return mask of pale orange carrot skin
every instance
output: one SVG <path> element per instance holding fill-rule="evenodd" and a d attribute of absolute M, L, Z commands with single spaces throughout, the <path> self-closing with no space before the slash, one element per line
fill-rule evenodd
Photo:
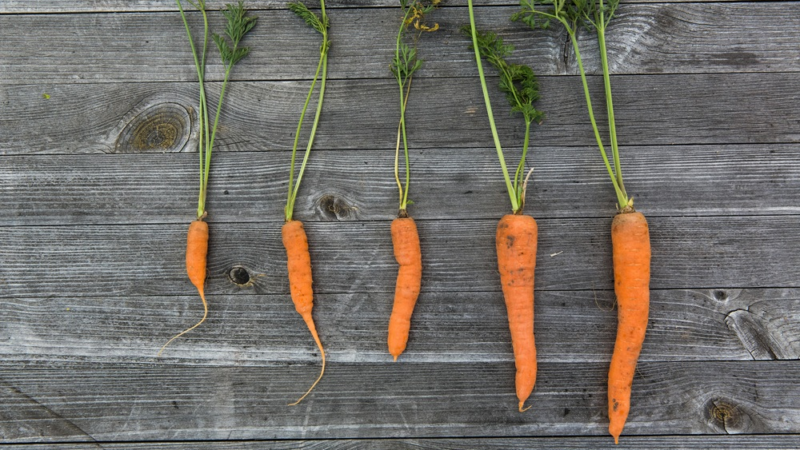
<path fill-rule="evenodd" d="M 507 309 L 516 367 L 516 392 L 519 402 L 519 412 L 524 411 L 523 405 L 532 392 L 536 381 L 537 365 L 534 332 L 534 280 L 538 235 L 537 225 L 533 217 L 522 215 L 506 215 L 498 222 L 496 237 L 496 246 L 500 276 Z"/>
<path fill-rule="evenodd" d="M 638 212 L 624 212 L 617 215 L 612 222 L 612 239 L 615 288 L 618 310 L 618 326 L 615 346 L 609 371 L 608 390 L 609 431 L 617 444 L 629 413 L 632 382 L 644 339 L 649 316 L 649 290 L 651 250 L 648 224 L 644 216 Z"/>
<path fill-rule="evenodd" d="M 405 350 L 408 339 L 412 314 L 420 292 L 422 272 L 422 265 L 420 244 L 418 232 L 415 222 L 411 217 L 395 219 L 392 223 L 391 230 L 395 258 L 400 267 L 397 276 L 394 304 L 388 327 L 388 345 L 389 351 L 396 361 L 399 355 Z"/>
<path fill-rule="evenodd" d="M 320 351 L 322 359 L 322 369 L 318 378 L 307 392 L 295 402 L 289 405 L 295 405 L 308 395 L 321 379 L 325 369 L 325 353 L 312 317 L 313 297 L 311 263 L 307 237 L 302 222 L 293 220 L 285 223 L 282 228 L 282 241 L 287 253 L 287 263 L 291 297 L 297 311 L 301 316 L 309 329 L 314 340 Z"/>

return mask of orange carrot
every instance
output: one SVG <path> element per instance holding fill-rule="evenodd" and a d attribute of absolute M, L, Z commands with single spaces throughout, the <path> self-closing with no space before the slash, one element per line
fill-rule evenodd
<path fill-rule="evenodd" d="M 498 222 L 496 237 L 496 245 L 498 264 L 507 310 L 516 366 L 516 391 L 519 402 L 519 411 L 523 412 L 529 408 L 523 408 L 524 403 L 531 393 L 535 385 L 537 368 L 536 353 L 534 334 L 534 275 L 536 259 L 538 232 L 537 225 L 532 217 L 524 215 L 506 215 Z"/>
<path fill-rule="evenodd" d="M 400 266 L 397 277 L 394 304 L 389 323 L 388 334 L 388 343 L 389 351 L 393 356 L 395 361 L 406 348 L 410 326 L 410 320 L 420 291 L 422 272 L 422 267 L 420 243 L 417 228 L 413 219 L 409 217 L 395 219 L 392 223 L 391 230 L 395 259 Z"/>
<path fill-rule="evenodd" d="M 302 222 L 296 220 L 292 220 L 285 223 L 282 228 L 282 240 L 287 253 L 287 263 L 291 297 L 294 303 L 296 310 L 302 317 L 310 331 L 320 351 L 322 359 L 322 369 L 318 378 L 303 396 L 289 406 L 296 405 L 306 397 L 318 383 L 324 374 L 325 366 L 325 353 L 321 342 L 316 330 L 312 315 L 313 297 L 311 263 L 307 237 Z"/>
<path fill-rule="evenodd" d="M 194 325 L 171 338 L 167 343 L 163 345 L 157 355 L 160 356 L 165 349 L 171 342 L 190 331 L 196 328 L 206 320 L 208 312 L 207 302 L 204 296 L 204 285 L 206 277 L 207 258 L 209 234 L 208 224 L 201 219 L 191 222 L 187 236 L 186 263 L 187 273 L 191 282 L 197 289 L 200 295 L 204 309 L 204 313 L 202 319 Z"/>
<path fill-rule="evenodd" d="M 637 362 L 642 346 L 648 321 L 649 307 L 649 290 L 651 250 L 648 225 L 643 214 L 636 212 L 632 212 L 632 208 L 627 208 L 613 219 L 612 226 L 612 237 L 615 290 L 618 308 L 618 326 L 615 346 L 609 371 L 608 390 L 609 431 L 617 443 L 626 421 L 630 407 L 631 388 Z"/>

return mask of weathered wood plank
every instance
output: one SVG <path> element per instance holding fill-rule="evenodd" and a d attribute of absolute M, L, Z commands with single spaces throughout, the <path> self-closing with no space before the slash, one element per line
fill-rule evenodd
<path fill-rule="evenodd" d="M 149 297 L 119 300 L 112 297 L 69 298 L 15 298 L 0 300 L 0 352 L 5 362 L 78 362 L 85 364 L 152 362 L 158 350 L 171 336 L 198 321 L 203 309 L 196 295 L 176 297 Z M 709 361 L 800 358 L 800 292 L 791 289 L 717 290 L 657 290 L 652 292 L 650 322 L 640 361 Z M 195 364 L 248 366 L 287 362 L 315 364 L 319 358 L 311 338 L 287 295 L 211 295 L 208 322 L 172 345 L 161 358 Z M 423 293 L 415 310 L 409 344 L 401 363 L 474 362 L 514 364 L 506 312 L 501 293 L 430 293 Z M 609 362 L 614 344 L 617 312 L 612 307 L 614 296 L 610 291 L 538 291 L 536 298 L 536 337 L 539 362 Z M 391 293 L 379 294 L 321 294 L 314 300 L 317 325 L 330 364 L 361 363 L 391 364 L 391 358 L 386 349 L 386 328 L 391 310 Z M 742 330 L 740 314 L 748 314 L 751 326 Z M 760 353 L 772 355 L 768 359 L 753 350 L 753 342 L 764 343 Z M 241 293 L 253 292 L 246 287 L 239 287 Z"/>
<path fill-rule="evenodd" d="M 682 449 L 700 449 L 757 450 L 796 449 L 800 436 L 791 434 L 785 435 L 711 435 L 651 436 L 626 436 L 617 444 L 609 443 L 607 437 L 542 437 L 476 438 L 396 439 L 318 440 L 222 441 L 145 442 L 137 443 L 101 443 L 104 449 L 135 450 L 161 450 L 182 449 L 188 446 L 195 450 L 218 449 L 259 449 L 268 448 L 276 450 L 314 449 L 335 450 L 385 449 L 390 450 L 421 449 L 463 450 L 482 449 L 549 449 L 556 448 L 568 450 L 573 449 L 640 449 L 645 448 L 653 450 Z M 23 447 L 27 450 L 78 450 L 99 448 L 94 444 L 29 444 Z"/>
<path fill-rule="evenodd" d="M 106 364 L 89 367 L 66 364 L 3 365 L 0 377 L 15 393 L 2 392 L 0 410 L 6 417 L 19 411 L 20 395 L 33 399 L 40 410 L 55 413 L 58 417 L 42 417 L 34 410 L 24 419 L 12 418 L 0 421 L 5 442 L 175 440 L 236 439 L 267 439 L 486 436 L 606 436 L 606 364 L 540 364 L 536 390 L 530 400 L 534 408 L 526 414 L 518 414 L 513 385 L 513 365 L 474 362 L 462 364 L 334 364 L 312 394 L 299 407 L 287 407 L 316 375 L 316 367 L 312 365 L 267 365 L 259 367 L 203 367 L 160 364 L 135 365 Z M 719 434 L 796 433 L 800 430 L 800 361 L 772 362 L 671 362 L 639 364 L 633 388 L 632 407 L 622 442 L 629 436 L 661 434 Z"/>
<path fill-rule="evenodd" d="M 5 257 L 0 269 L 0 297 L 60 297 L 186 295 L 195 292 L 184 273 L 185 232 L 191 216 L 184 225 L 0 227 L 0 253 Z M 696 288 L 797 287 L 800 267 L 800 225 L 794 216 L 736 217 L 717 217 L 650 218 L 653 252 L 651 288 L 656 289 Z M 388 221 L 347 223 L 318 222 L 307 224 L 317 293 L 393 293 L 397 267 L 393 259 Z M 419 221 L 424 268 L 422 292 L 497 292 L 499 287 L 494 242 L 496 220 Z M 609 234 L 611 217 L 594 219 L 539 219 L 539 260 L 536 287 L 543 290 L 612 289 L 612 279 Z M 280 238 L 280 221 L 260 223 L 212 224 L 207 294 L 231 293 L 233 288 L 226 275 L 235 265 L 246 267 L 260 282 L 255 293 L 288 293 L 284 251 Z"/>
<path fill-rule="evenodd" d="M 614 74 L 671 73 L 798 72 L 799 49 L 795 44 L 800 38 L 800 6 L 795 2 L 761 2 L 753 3 L 660 3 L 623 6 L 608 32 L 610 67 Z M 197 77 L 180 16 L 176 13 L 16 15 L 0 16 L 0 38 L 5 44 L 0 50 L 0 78 L 3 84 L 151 81 L 189 81 Z M 233 80 L 284 80 L 311 79 L 318 60 L 319 36 L 286 10 L 260 12 L 259 24 L 248 37 L 247 44 L 254 50 L 232 73 Z M 391 78 L 388 68 L 395 48 L 399 8 L 337 10 L 331 13 L 331 38 L 333 43 L 329 61 L 330 78 Z M 566 34 L 558 28 L 535 32 L 508 19 L 519 8 L 515 6 L 478 9 L 478 27 L 494 29 L 518 49 L 514 59 L 532 66 L 539 75 L 577 74 L 578 67 Z M 423 37 L 419 50 L 426 63 L 419 77 L 473 77 L 478 76 L 468 41 L 458 30 L 468 20 L 465 7 L 438 10 L 430 19 L 438 22 L 442 30 Z M 600 70 L 595 34 L 582 33 L 581 40 L 587 70 L 598 74 Z M 214 48 L 209 61 L 208 80 L 222 80 L 223 70 Z M 222 29 L 221 14 L 212 14 L 212 29 Z M 194 24 L 201 30 L 200 14 L 191 14 Z M 51 46 L 52 41 L 59 43 L 57 50 Z"/>
<path fill-rule="evenodd" d="M 0 154 L 191 151 L 195 138 L 183 127 L 193 111 L 197 89 L 194 83 L 137 83 L 131 84 L 0 86 L 0 103 L 5 111 L 0 117 Z M 797 99 L 797 75 L 789 74 L 763 74 L 614 76 L 616 115 L 619 140 L 624 145 L 655 145 L 800 143 L 800 103 Z M 221 117 L 216 149 L 222 151 L 290 150 L 308 82 L 244 82 L 231 85 Z M 408 124 L 412 148 L 494 148 L 477 79 L 422 79 L 415 81 L 415 91 L 408 106 Z M 343 80 L 330 82 L 315 145 L 319 149 L 395 149 L 398 114 L 396 110 L 396 86 L 389 80 Z M 539 106 L 549 114 L 544 124 L 533 130 L 534 153 L 548 147 L 596 146 L 578 77 L 550 77 L 541 79 L 543 96 Z M 511 115 L 495 85 L 491 86 L 501 141 L 509 148 L 521 147 L 524 131 L 523 120 Z M 590 79 L 600 105 L 602 80 L 596 77 Z M 136 121 L 151 120 L 141 127 L 139 136 L 132 130 Z M 155 125 L 168 125 L 168 134 L 156 129 Z M 605 121 L 601 110 L 597 110 L 601 128 Z M 41 93 L 52 95 L 47 101 Z"/>
<path fill-rule="evenodd" d="M 38 0 L 34 2 L 22 0 L 6 0 L 0 7 L 0 13 L 57 13 L 86 12 L 134 12 L 157 11 L 178 11 L 175 2 L 170 0 L 104 0 L 78 1 L 67 3 L 57 0 Z M 326 0 L 326 7 L 331 9 L 346 8 L 394 7 L 398 3 L 393 0 Z M 250 0 L 245 3 L 251 9 L 284 9 L 286 2 L 279 0 Z M 622 4 L 653 3 L 714 2 L 734 2 L 739 0 L 621 0 Z M 510 0 L 475 0 L 474 5 L 491 6 L 515 6 L 519 3 Z M 207 0 L 207 10 L 220 9 L 226 4 L 226 0 Z M 443 0 L 441 6 L 465 6 L 467 1 L 461 0 Z M 309 1 L 305 2 L 311 7 L 319 2 Z"/>
<path fill-rule="evenodd" d="M 0 226 L 19 225 L 185 223 L 196 207 L 197 160 L 195 155 L 46 155 L 5 157 L 0 173 Z M 625 147 L 626 187 L 648 217 L 686 215 L 775 215 L 800 213 L 795 194 L 800 190 L 800 158 L 796 145 Z M 316 151 L 311 158 L 295 209 L 309 221 L 391 220 L 397 212 L 397 189 L 392 173 L 394 151 L 388 149 L 372 151 Z M 419 219 L 495 219 L 508 211 L 508 199 L 494 149 L 438 149 L 412 151 L 411 213 Z M 527 212 L 537 218 L 610 216 L 615 210 L 613 190 L 595 148 L 535 148 L 528 163 L 536 168 L 527 195 Z M 285 201 L 289 154 L 240 152 L 215 155 L 209 190 L 209 211 L 213 222 L 255 222 L 282 217 Z M 509 149 L 509 157 L 516 157 L 517 149 Z"/>

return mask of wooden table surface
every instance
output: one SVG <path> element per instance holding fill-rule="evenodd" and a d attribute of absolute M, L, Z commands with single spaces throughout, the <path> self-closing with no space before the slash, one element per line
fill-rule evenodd
<path fill-rule="evenodd" d="M 397 210 L 392 165 L 398 117 L 396 85 L 389 72 L 400 8 L 391 0 L 339 0 L 329 3 L 331 25 L 330 81 L 315 148 L 297 200 L 295 217 L 306 222 L 314 264 L 316 324 L 329 355 L 326 376 L 303 404 L 288 407 L 318 376 L 319 354 L 290 300 L 280 233 L 290 151 L 299 111 L 317 61 L 319 37 L 275 0 L 248 0 L 260 20 L 248 40 L 253 52 L 235 69 L 223 110 L 211 175 L 208 205 L 211 234 L 208 287 L 209 320 L 155 359 L 161 344 L 202 316 L 202 305 L 184 269 L 185 232 L 197 206 L 196 75 L 178 10 L 173 0 L 0 1 L 0 11 L 0 437 L 25 449 L 322 448 L 612 448 L 607 432 L 606 377 L 616 329 L 609 229 L 616 201 L 593 140 L 573 53 L 563 30 L 535 31 L 507 19 L 517 8 L 514 0 L 482 0 L 476 10 L 478 26 L 494 30 L 517 47 L 513 60 L 531 65 L 540 77 L 545 123 L 533 129 L 531 165 L 536 167 L 526 209 L 540 225 L 536 286 L 536 331 L 540 375 L 527 413 L 516 411 L 513 358 L 494 251 L 494 226 L 509 207 L 483 104 L 474 58 L 458 28 L 469 20 L 464 0 L 447 0 L 431 17 L 442 29 L 419 42 L 423 65 L 407 108 L 413 175 L 410 195 L 422 240 L 424 279 L 406 353 L 394 364 L 384 344 L 396 273 L 388 228 Z M 798 448 L 800 440 L 800 2 L 790 1 L 623 1 L 607 35 L 626 186 L 650 221 L 653 250 L 650 323 L 633 386 L 632 409 L 619 448 Z M 523 120 L 511 116 L 492 78 L 491 88 L 501 140 L 516 161 L 524 132 Z M 579 36 L 597 105 L 602 105 L 602 83 L 594 35 Z M 209 73 L 215 99 L 223 72 L 213 51 Z M 215 11 L 211 27 L 222 25 Z"/>

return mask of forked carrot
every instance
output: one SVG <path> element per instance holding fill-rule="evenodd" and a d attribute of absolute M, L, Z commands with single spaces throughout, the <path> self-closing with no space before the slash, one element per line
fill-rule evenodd
<path fill-rule="evenodd" d="M 504 215 L 498 224 L 496 235 L 496 247 L 500 277 L 507 310 L 516 368 L 516 393 L 519 400 L 519 412 L 529 409 L 522 406 L 532 392 L 536 381 L 537 365 L 534 332 L 534 277 L 536 261 L 538 230 L 535 220 L 529 215 Z"/>
<path fill-rule="evenodd" d="M 502 288 L 506 304 L 516 368 L 516 393 L 519 401 L 518 408 L 520 412 L 526 411 L 524 404 L 533 391 L 536 379 L 537 367 L 534 331 L 534 278 L 538 233 L 537 224 L 532 217 L 523 215 L 527 183 L 532 171 L 523 179 L 532 123 L 541 123 L 545 115 L 532 105 L 539 99 L 538 82 L 532 69 L 527 66 L 507 62 L 505 58 L 511 55 L 514 46 L 504 44 L 502 38 L 491 32 L 481 32 L 476 29 L 472 0 L 468 0 L 470 25 L 462 28 L 463 33 L 471 37 L 491 131 L 511 202 L 513 214 L 503 216 L 498 225 L 496 235 L 496 249 Z M 521 157 L 512 181 L 508 171 L 496 128 L 481 59 L 485 58 L 500 74 L 500 90 L 505 93 L 513 112 L 521 112 L 526 126 Z"/>
<path fill-rule="evenodd" d="M 396 361 L 399 355 L 405 350 L 409 334 L 412 314 L 420 292 L 422 271 L 422 261 L 419 237 L 416 225 L 411 217 L 401 218 L 393 219 L 391 230 L 395 258 L 400 267 L 397 276 L 394 304 L 388 327 L 388 345 L 389 351 Z"/>
<path fill-rule="evenodd" d="M 608 395 L 609 431 L 617 443 L 629 413 L 632 381 L 645 336 L 649 313 L 649 288 L 651 251 L 648 225 L 643 213 L 622 210 L 613 220 L 611 229 L 615 286 L 618 309 L 618 326 L 615 346 L 609 370 Z"/>
<path fill-rule="evenodd" d="M 287 253 L 287 262 L 291 296 L 297 312 L 301 315 L 320 351 L 322 359 L 322 368 L 319 376 L 303 396 L 289 406 L 296 405 L 306 397 L 320 381 L 325 371 L 325 353 L 317 332 L 312 316 L 313 298 L 311 263 L 307 237 L 302 222 L 295 220 L 291 220 L 282 226 L 282 241 Z"/>

